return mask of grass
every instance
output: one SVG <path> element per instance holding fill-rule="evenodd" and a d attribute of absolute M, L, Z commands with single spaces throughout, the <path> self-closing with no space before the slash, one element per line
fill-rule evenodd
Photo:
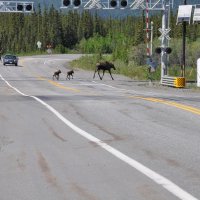
<path fill-rule="evenodd" d="M 137 66 L 134 62 L 134 61 L 128 63 L 128 64 L 123 62 L 119 60 L 112 61 L 112 59 L 111 55 L 104 55 L 101 59 L 99 55 L 87 55 L 89 56 L 84 56 L 79 59 L 72 61 L 70 64 L 72 68 L 80 68 L 86 70 L 94 71 L 96 63 L 100 61 L 107 60 L 113 62 L 116 68 L 115 72 L 114 69 L 112 72 L 117 74 L 121 74 L 125 76 L 129 77 L 135 80 L 143 80 L 160 81 L 161 77 L 161 70 L 160 66 L 157 68 L 155 72 L 149 73 L 148 68 L 147 66 Z M 196 69 L 191 67 L 186 67 L 185 72 L 186 80 L 188 83 L 186 84 L 186 88 L 191 89 L 195 91 L 200 91 L 200 89 L 196 85 Z M 181 76 L 181 67 L 179 66 L 168 67 L 168 72 L 169 76 L 173 76 L 177 77 Z"/>
<path fill-rule="evenodd" d="M 112 61 L 112 59 L 111 55 L 105 55 L 101 57 L 98 55 L 87 55 L 89 56 L 84 56 L 79 59 L 72 61 L 70 64 L 72 68 L 80 68 L 86 70 L 90 70 L 94 71 L 95 69 L 96 63 L 98 62 L 107 60 L 113 62 L 116 68 L 116 70 L 112 72 L 116 74 L 121 74 L 134 79 L 137 80 L 147 80 L 149 79 L 148 70 L 146 66 L 137 66 L 133 63 L 131 63 L 127 64 L 120 60 L 118 60 Z"/>
<path fill-rule="evenodd" d="M 128 64 L 123 62 L 124 61 L 118 60 L 112 61 L 112 56 L 110 55 L 105 55 L 101 56 L 98 54 L 92 54 L 90 55 L 84 56 L 76 60 L 71 61 L 70 64 L 72 68 L 78 68 L 86 70 L 94 71 L 97 62 L 107 60 L 113 62 L 116 68 L 115 72 L 114 69 L 112 72 L 116 74 L 120 74 L 131 78 L 135 80 L 144 80 L 159 81 L 160 79 L 161 70 L 159 66 L 155 72 L 149 73 L 148 68 L 147 66 L 139 66 L 134 63 L 134 61 L 129 62 Z M 186 81 L 191 82 L 196 82 L 197 77 L 196 76 L 197 72 L 195 68 L 191 67 L 186 67 L 185 71 Z M 172 66 L 168 68 L 168 72 L 169 76 L 181 76 L 181 67 L 179 66 Z M 18 54 L 18 56 L 22 56 L 41 55 L 47 55 L 47 51 L 40 51 L 39 50 L 29 53 L 22 53 Z M 191 88 L 195 88 L 195 83 L 191 84 L 186 84 Z M 52 52 L 55 53 L 57 52 Z"/>

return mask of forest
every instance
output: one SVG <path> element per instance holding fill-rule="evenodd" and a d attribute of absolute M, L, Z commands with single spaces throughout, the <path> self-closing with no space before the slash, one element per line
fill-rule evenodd
<path fill-rule="evenodd" d="M 75 10 L 71 10 L 66 13 L 56 9 L 52 6 L 48 9 L 41 10 L 39 5 L 35 12 L 30 14 L 8 13 L 0 13 L 0 47 L 3 53 L 13 53 L 23 55 L 42 53 L 46 52 L 47 45 L 51 45 L 54 53 L 67 53 L 72 52 L 79 53 L 104 54 L 110 54 L 113 61 L 119 60 L 118 61 L 129 67 L 136 66 L 144 66 L 146 63 L 145 59 L 146 59 L 145 18 L 145 14 L 143 10 L 139 16 L 132 16 L 113 18 L 103 18 L 98 15 L 98 11 L 92 13 L 86 10 L 82 11 Z M 200 26 L 197 24 L 189 24 L 187 28 L 186 65 L 190 67 L 193 72 L 196 66 L 196 61 L 200 56 Z M 170 67 L 181 65 L 181 58 L 182 52 L 181 48 L 182 42 L 182 25 L 176 25 L 176 13 L 171 12 L 170 17 L 170 38 L 171 36 L 170 45 L 172 51 L 169 64 Z M 153 34 L 154 38 L 153 43 L 153 49 L 160 46 L 159 36 L 161 35 L 158 29 L 161 27 L 161 14 L 157 13 L 158 14 L 150 16 L 150 20 L 154 22 L 154 30 Z M 37 41 L 42 42 L 42 49 L 38 52 Z M 159 55 L 153 54 L 154 59 L 159 62 Z"/>

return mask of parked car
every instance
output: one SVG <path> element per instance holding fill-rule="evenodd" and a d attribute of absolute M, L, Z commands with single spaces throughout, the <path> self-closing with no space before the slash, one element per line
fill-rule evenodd
<path fill-rule="evenodd" d="M 15 64 L 13 65 L 18 66 L 18 57 L 14 55 L 6 54 L 8 55 L 3 56 L 3 65 L 10 64 Z"/>

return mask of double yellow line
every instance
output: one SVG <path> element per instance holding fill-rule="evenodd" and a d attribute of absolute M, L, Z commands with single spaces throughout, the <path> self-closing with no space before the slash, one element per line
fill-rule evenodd
<path fill-rule="evenodd" d="M 188 111 L 195 114 L 200 115 L 200 109 L 190 106 L 174 102 L 173 101 L 169 101 L 161 99 L 148 97 L 134 96 L 130 96 L 130 98 L 140 99 L 153 102 L 159 103 L 175 107 L 183 110 Z"/>

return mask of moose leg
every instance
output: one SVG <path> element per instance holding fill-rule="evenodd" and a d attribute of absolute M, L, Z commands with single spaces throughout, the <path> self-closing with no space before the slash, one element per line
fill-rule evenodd
<path fill-rule="evenodd" d="M 95 77 L 95 75 L 97 71 L 96 69 L 93 76 L 93 80 Z"/>
<path fill-rule="evenodd" d="M 100 70 L 98 70 L 98 74 L 101 81 L 102 79 L 102 77 L 100 75 Z"/>
<path fill-rule="evenodd" d="M 111 70 L 108 70 L 112 79 L 113 80 L 115 79 L 112 77 Z"/>
<path fill-rule="evenodd" d="M 103 71 L 102 80 L 105 72 L 105 71 L 104 69 Z"/>

